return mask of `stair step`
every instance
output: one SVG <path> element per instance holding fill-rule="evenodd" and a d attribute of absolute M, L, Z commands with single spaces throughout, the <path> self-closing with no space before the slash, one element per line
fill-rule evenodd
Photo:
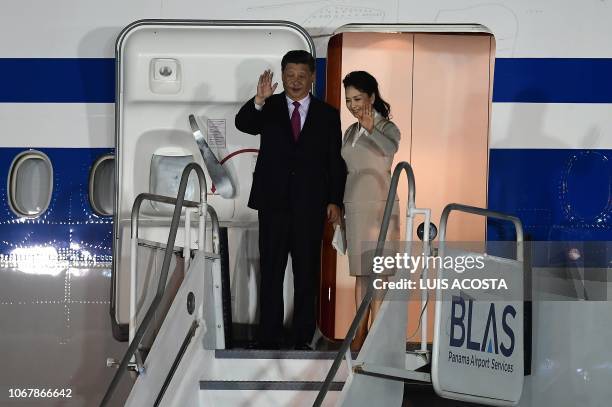
<path fill-rule="evenodd" d="M 201 380 L 200 384 L 199 399 L 200 405 L 215 406 L 238 406 L 261 407 L 279 406 L 308 407 L 312 406 L 324 381 L 304 381 L 300 380 L 286 381 L 263 381 L 255 380 L 235 381 Z M 335 406 L 341 393 L 344 382 L 334 382 L 322 406 L 327 407 Z"/>
<path fill-rule="evenodd" d="M 332 351 L 263 350 L 238 349 L 224 350 L 209 351 L 203 363 L 206 367 L 200 375 L 199 380 L 208 381 L 308 381 L 316 382 L 324 380 L 330 368 L 336 353 Z M 343 362 L 335 380 L 344 381 L 348 375 L 347 365 Z"/>
<path fill-rule="evenodd" d="M 323 383 L 322 381 L 229 381 L 208 380 L 204 381 L 200 381 L 200 390 L 277 390 L 300 391 L 319 391 Z M 330 389 L 330 391 L 341 391 L 344 384 L 344 382 L 332 382 Z"/>
<path fill-rule="evenodd" d="M 219 349 L 215 351 L 215 358 L 220 359 L 295 359 L 318 360 L 333 360 L 337 354 L 337 351 L 322 351 L 312 350 L 308 351 L 298 350 L 268 350 L 246 349 Z M 353 353 L 353 358 L 357 358 L 357 352 Z"/>
<path fill-rule="evenodd" d="M 392 380 L 408 382 L 421 382 L 427 385 L 431 385 L 431 377 L 430 373 L 400 369 L 392 367 L 375 365 L 366 363 L 355 365 L 353 369 L 355 374 L 358 374 L 372 376 Z"/>

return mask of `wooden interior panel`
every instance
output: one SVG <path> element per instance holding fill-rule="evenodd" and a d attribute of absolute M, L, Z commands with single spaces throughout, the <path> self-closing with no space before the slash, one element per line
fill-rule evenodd
<path fill-rule="evenodd" d="M 352 32 L 343 34 L 341 78 L 353 70 L 364 70 L 373 75 L 378 81 L 381 95 L 391 106 L 392 119 L 401 131 L 401 141 L 399 149 L 395 156 L 394 164 L 400 161 L 409 161 L 411 144 L 411 121 L 413 34 Z M 355 313 L 354 290 L 355 279 L 349 275 L 348 266 L 348 260 L 339 258 L 337 264 L 336 281 L 335 338 L 344 338 Z M 341 93 L 341 118 L 343 131 L 356 120 L 344 105 L 344 88 L 340 82 L 338 86 Z M 404 214 L 407 194 L 407 185 L 403 179 L 397 192 L 400 199 L 400 208 Z M 402 236 L 404 236 L 404 221 L 402 217 Z"/>
<path fill-rule="evenodd" d="M 482 35 L 417 34 L 415 38 L 414 83 L 412 127 L 413 135 L 411 162 L 415 175 L 417 187 L 416 202 L 418 207 L 429 207 L 432 211 L 432 221 L 438 225 L 442 211 L 447 204 L 453 202 L 486 208 L 488 161 L 488 137 L 491 82 L 490 78 L 491 36 Z M 453 213 L 449 219 L 447 237 L 449 241 L 475 242 L 484 240 L 486 223 L 485 219 L 462 213 Z M 430 342 L 433 336 L 434 314 L 432 305 L 428 310 L 428 338 Z M 409 315 L 419 315 L 419 304 L 412 304 Z M 417 326 L 418 318 L 409 318 L 409 331 Z M 420 340 L 420 333 L 410 340 Z"/>
<path fill-rule="evenodd" d="M 486 187 L 487 183 L 490 72 L 490 36 L 482 35 L 416 34 L 415 41 L 412 164 L 417 182 L 416 205 L 432 208 L 432 219 L 438 222 L 445 205 L 451 202 L 486 207 Z M 484 239 L 485 221 L 468 215 L 455 214 L 451 216 L 447 236 L 450 241 L 480 241 Z"/>

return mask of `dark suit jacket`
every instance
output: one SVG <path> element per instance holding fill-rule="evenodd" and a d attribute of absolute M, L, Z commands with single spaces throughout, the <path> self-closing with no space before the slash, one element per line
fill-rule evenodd
<path fill-rule="evenodd" d="M 254 97 L 246 102 L 235 117 L 236 128 L 246 133 L 261 135 L 260 149 L 256 164 L 248 206 L 254 209 L 291 209 L 310 212 L 324 210 L 327 204 L 333 203 L 341 207 L 346 176 L 346 167 L 340 153 L 342 135 L 338 110 L 312 96 L 307 116 L 297 144 L 293 138 L 285 92 L 269 96 L 260 112 L 254 107 Z"/>

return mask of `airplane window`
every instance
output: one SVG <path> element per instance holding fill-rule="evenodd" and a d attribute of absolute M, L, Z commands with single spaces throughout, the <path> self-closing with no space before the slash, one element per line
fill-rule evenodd
<path fill-rule="evenodd" d="M 9 197 L 8 201 L 11 208 L 18 216 L 33 218 L 40 216 L 46 211 L 49 205 L 53 188 L 53 170 L 52 165 L 49 159 L 44 153 L 34 150 L 30 150 L 21 153 L 15 157 L 11 166 L 9 173 L 9 183 L 8 187 Z"/>
<path fill-rule="evenodd" d="M 115 192 L 114 182 L 115 166 L 115 161 L 113 155 L 108 154 L 101 157 L 93 164 L 90 174 L 89 185 L 89 198 L 90 204 L 95 213 L 102 216 L 111 216 L 113 213 L 113 207 Z"/>

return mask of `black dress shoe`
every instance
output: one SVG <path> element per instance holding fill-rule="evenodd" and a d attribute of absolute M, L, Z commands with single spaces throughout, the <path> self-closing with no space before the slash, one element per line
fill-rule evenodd
<path fill-rule="evenodd" d="M 297 344 L 294 348 L 295 350 L 306 351 L 311 351 L 313 350 L 309 345 L 304 343 L 305 344 Z"/>

